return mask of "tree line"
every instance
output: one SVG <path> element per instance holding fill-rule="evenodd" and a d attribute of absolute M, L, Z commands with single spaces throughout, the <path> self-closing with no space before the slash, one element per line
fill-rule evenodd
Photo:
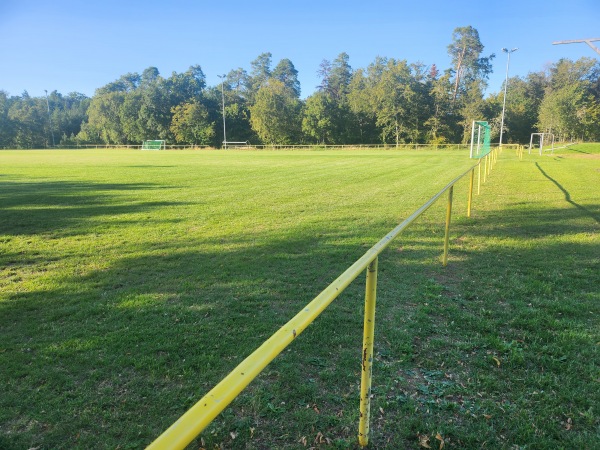
<path fill-rule="evenodd" d="M 138 144 L 147 139 L 163 139 L 172 144 L 221 146 L 223 139 L 223 104 L 228 141 L 248 141 L 254 144 L 323 144 L 327 145 L 425 143 L 441 144 L 468 142 L 472 120 L 486 120 L 492 125 L 492 139 L 499 139 L 503 91 L 484 97 L 495 54 L 485 55 L 477 30 L 470 26 L 455 29 L 447 49 L 452 66 L 442 71 L 437 67 L 390 58 L 378 57 L 365 68 L 352 69 L 349 55 L 343 52 L 332 61 L 323 60 L 318 69 L 320 83 L 314 93 L 302 100 L 297 70 L 289 59 L 283 59 L 274 66 L 271 53 L 263 53 L 250 63 L 250 71 L 240 68 L 230 71 L 217 86 L 207 86 L 205 75 L 199 65 L 164 78 L 154 66 L 140 73 L 128 73 L 98 89 L 91 99 L 80 93 L 61 94 L 55 91 L 43 97 L 11 96 L 0 90 L 0 148 L 32 148 L 84 144 Z M 600 64 L 591 58 L 575 60 L 562 59 L 541 71 L 509 79 L 505 118 L 505 142 L 527 143 L 531 132 L 551 132 L 561 139 L 600 141 Z"/>

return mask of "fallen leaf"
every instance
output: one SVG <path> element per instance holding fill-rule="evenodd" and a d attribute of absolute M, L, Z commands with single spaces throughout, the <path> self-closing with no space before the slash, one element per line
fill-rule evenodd
<path fill-rule="evenodd" d="M 492 357 L 492 358 L 496 363 L 499 368 L 501 364 L 499 359 L 496 357 Z"/>
<path fill-rule="evenodd" d="M 322 433 L 320 432 L 318 432 L 315 438 L 314 442 L 315 444 L 319 444 L 324 442 L 324 437 Z"/>
<path fill-rule="evenodd" d="M 251 427 L 250 428 L 250 437 L 252 440 L 255 430 L 255 428 Z"/>
<path fill-rule="evenodd" d="M 298 442 L 302 444 L 302 445 L 306 447 L 307 445 L 307 440 L 306 436 L 302 436 Z"/>
<path fill-rule="evenodd" d="M 239 433 L 234 432 L 230 432 L 230 437 L 231 435 L 232 440 L 235 440 L 238 434 Z"/>
<path fill-rule="evenodd" d="M 438 432 L 435 437 L 436 439 L 440 441 L 439 448 L 439 450 L 442 450 L 444 447 L 445 443 L 443 438 L 439 432 Z"/>
<path fill-rule="evenodd" d="M 419 441 L 419 445 L 422 447 L 427 448 L 431 448 L 429 444 L 429 436 L 425 435 L 418 435 Z"/>
<path fill-rule="evenodd" d="M 384 414 L 384 411 L 382 407 L 379 407 L 379 410 L 382 415 Z"/>
<path fill-rule="evenodd" d="M 572 419 L 570 418 L 568 418 L 567 421 L 566 427 L 565 427 L 567 431 L 571 430 L 572 428 Z"/>
<path fill-rule="evenodd" d="M 484 418 L 488 420 L 490 420 L 492 417 L 492 415 L 484 414 Z"/>
<path fill-rule="evenodd" d="M 314 405 L 313 406 L 313 410 L 318 414 L 320 414 L 320 412 L 316 404 Z"/>

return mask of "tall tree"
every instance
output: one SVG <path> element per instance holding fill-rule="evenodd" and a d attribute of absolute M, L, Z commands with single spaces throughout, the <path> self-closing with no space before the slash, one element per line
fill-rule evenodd
<path fill-rule="evenodd" d="M 251 102 L 262 86 L 266 85 L 271 76 L 272 71 L 271 67 L 272 61 L 272 55 L 270 52 L 266 52 L 259 55 L 256 59 L 251 62 L 251 68 L 249 80 L 248 91 Z"/>
<path fill-rule="evenodd" d="M 215 131 L 214 122 L 209 122 L 209 113 L 206 107 L 201 103 L 195 100 L 190 101 L 173 107 L 173 119 L 171 125 L 171 129 L 177 142 L 191 144 L 208 145 L 212 144 L 215 136 Z"/>
<path fill-rule="evenodd" d="M 349 63 L 349 55 L 343 51 L 336 58 L 331 65 L 331 68 L 327 82 L 327 91 L 333 99 L 339 102 L 344 102 L 348 93 L 348 89 L 352 76 L 352 69 Z"/>
<path fill-rule="evenodd" d="M 348 104 L 355 125 L 353 139 L 349 142 L 354 143 L 373 143 L 378 142 L 381 134 L 379 129 L 376 124 L 376 115 L 371 106 L 370 89 L 374 81 L 373 74 L 369 73 L 373 66 L 369 66 L 369 72 L 363 69 L 359 69 L 354 72 L 348 88 Z"/>
<path fill-rule="evenodd" d="M 272 79 L 266 84 L 260 88 L 256 95 L 256 99 L 254 103 L 250 108 L 251 116 L 251 123 L 253 128 L 263 142 L 270 145 L 287 144 L 292 144 L 299 141 L 301 128 L 301 118 L 300 114 L 301 106 L 300 102 L 281 81 Z"/>
<path fill-rule="evenodd" d="M 434 64 L 429 71 L 426 87 L 428 88 L 428 100 L 430 104 L 429 115 L 424 122 L 427 135 L 427 141 L 433 143 L 440 143 L 452 142 L 454 137 L 453 126 L 453 118 L 451 105 L 452 93 L 452 85 L 449 72 L 441 75 Z"/>
<path fill-rule="evenodd" d="M 9 147 L 14 146 L 14 126 L 13 121 L 9 117 L 9 112 L 10 108 L 11 100 L 7 92 L 0 90 L 0 148 L 5 147 Z"/>
<path fill-rule="evenodd" d="M 495 56 L 494 53 L 487 57 L 481 57 L 484 47 L 480 40 L 478 31 L 470 25 L 466 27 L 459 27 L 454 30 L 452 37 L 452 43 L 448 45 L 447 49 L 452 61 L 453 66 L 454 82 L 453 98 L 455 101 L 460 94 L 461 90 L 473 85 L 473 80 L 486 81 L 492 70 L 491 62 Z"/>
<path fill-rule="evenodd" d="M 538 127 L 543 132 L 548 132 L 553 133 L 559 138 L 564 139 L 577 138 L 577 136 L 583 135 L 585 131 L 581 120 L 585 113 L 587 106 L 585 102 L 585 93 L 581 82 L 576 82 L 558 89 L 550 90 L 545 96 L 541 104 Z"/>
<path fill-rule="evenodd" d="M 82 127 L 80 139 L 85 142 L 95 142 L 99 141 L 109 144 L 122 144 L 127 142 L 122 120 L 121 107 L 124 102 L 126 93 L 121 91 L 106 91 L 99 89 L 94 97 L 93 97 L 88 110 L 88 123 Z"/>
<path fill-rule="evenodd" d="M 368 68 L 368 74 L 366 90 L 366 103 L 376 118 L 376 124 L 380 129 L 383 142 L 389 142 L 389 138 L 397 145 L 406 141 L 414 141 L 418 131 L 414 129 L 415 124 L 413 120 L 414 115 L 418 113 L 416 80 L 406 60 L 399 61 L 394 59 L 377 58 Z"/>
<path fill-rule="evenodd" d="M 159 70 L 155 67 L 150 67 L 146 68 L 143 72 L 141 76 L 141 87 L 146 87 L 158 81 L 160 75 Z"/>
<path fill-rule="evenodd" d="M 11 102 L 8 114 L 8 118 L 12 124 L 14 135 L 14 145 L 20 148 L 43 148 L 52 145 L 49 118 L 47 112 L 46 100 L 41 98 L 36 98 L 30 97 L 26 90 L 20 97 Z"/>
<path fill-rule="evenodd" d="M 599 99 L 596 94 L 595 86 L 599 85 L 600 66 L 597 62 L 588 58 L 582 58 L 576 61 L 561 59 L 550 67 L 547 74 L 548 80 L 543 99 L 539 109 L 538 130 L 545 132 L 551 132 L 563 139 L 592 139 L 598 136 L 598 128 L 597 120 Z"/>
<path fill-rule="evenodd" d="M 298 72 L 295 68 L 293 64 L 289 59 L 285 58 L 280 61 L 274 69 L 271 75 L 273 78 L 283 83 L 286 88 L 297 98 L 299 98 L 301 91 L 300 87 L 300 83 L 298 79 Z"/>
<path fill-rule="evenodd" d="M 329 96 L 323 92 L 317 92 L 306 99 L 305 106 L 303 111 L 302 126 L 302 131 L 308 136 L 314 139 L 317 143 L 324 144 L 331 144 L 335 143 L 333 136 L 332 137 L 334 127 L 332 110 L 335 110 L 336 106 L 332 102 Z"/>
<path fill-rule="evenodd" d="M 349 63 L 349 57 L 347 53 L 340 53 L 333 63 L 327 60 L 322 61 L 317 73 L 322 80 L 314 97 L 305 109 L 305 120 L 303 126 L 313 130 L 307 133 L 312 137 L 321 136 L 330 144 L 344 144 L 360 142 L 358 124 L 349 103 L 350 83 L 352 79 L 352 69 Z M 329 130 L 324 135 L 322 131 L 315 131 L 315 127 L 319 128 L 328 123 Z"/>

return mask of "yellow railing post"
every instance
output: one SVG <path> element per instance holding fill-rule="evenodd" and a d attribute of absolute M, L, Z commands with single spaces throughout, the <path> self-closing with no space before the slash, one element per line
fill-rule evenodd
<path fill-rule="evenodd" d="M 475 171 L 474 167 L 471 171 L 470 178 L 468 196 L 467 215 L 470 219 L 471 215 L 472 199 L 473 195 L 474 177 L 474 169 Z"/>
<path fill-rule="evenodd" d="M 449 236 L 449 232 L 451 217 L 452 206 L 453 194 L 453 186 L 448 189 L 448 199 L 446 215 L 445 234 L 444 248 L 443 259 L 443 266 L 447 265 L 448 258 Z"/>
<path fill-rule="evenodd" d="M 364 447 L 368 445 L 369 436 L 370 406 L 372 376 L 373 362 L 374 331 L 377 281 L 378 258 L 376 257 L 369 265 L 366 272 L 365 308 L 364 319 L 361 383 L 360 408 L 359 430 L 358 439 L 360 446 Z"/>
<path fill-rule="evenodd" d="M 477 191 L 477 195 L 480 195 L 481 179 L 481 160 L 480 158 L 478 165 L 478 180 Z"/>
<path fill-rule="evenodd" d="M 483 174 L 484 172 L 483 182 L 485 185 L 487 176 L 488 168 L 488 155 L 486 155 L 485 158 L 485 164 Z"/>

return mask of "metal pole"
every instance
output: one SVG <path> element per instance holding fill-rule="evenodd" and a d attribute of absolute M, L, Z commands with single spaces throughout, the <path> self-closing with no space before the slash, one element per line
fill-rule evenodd
<path fill-rule="evenodd" d="M 53 132 L 52 127 L 50 110 L 49 105 L 48 95 L 47 90 L 45 90 L 47 105 L 47 109 L 49 120 L 49 126 L 52 138 L 52 143 L 54 148 L 55 146 L 55 141 Z"/>
<path fill-rule="evenodd" d="M 533 138 L 534 134 L 532 134 L 530 140 L 529 149 L 528 154 L 531 154 L 532 145 L 533 141 Z"/>
<path fill-rule="evenodd" d="M 225 108 L 224 91 L 224 81 L 226 76 L 225 74 L 223 75 L 218 75 L 218 77 L 222 79 L 222 107 L 223 125 L 223 129 L 224 139 L 223 143 L 225 151 L 227 149 L 226 128 Z"/>
<path fill-rule="evenodd" d="M 592 39 L 571 40 L 559 41 L 551 43 L 554 45 L 561 44 L 581 43 L 585 43 L 593 50 L 600 55 L 600 49 L 593 44 L 591 43 L 596 41 L 600 41 L 600 38 L 590 38 Z"/>
<path fill-rule="evenodd" d="M 358 440 L 360 446 L 364 447 L 368 445 L 369 435 L 370 406 L 373 360 L 374 332 L 377 282 L 378 256 L 367 267 L 365 298 L 365 309 L 363 339 L 362 365 L 361 380 L 360 412 Z"/>
<path fill-rule="evenodd" d="M 474 173 L 475 169 L 474 168 L 471 170 L 469 186 L 468 198 L 467 213 L 467 217 L 471 218 L 471 210 L 473 193 L 474 179 Z"/>
<path fill-rule="evenodd" d="M 451 218 L 453 195 L 453 185 L 448 192 L 448 199 L 446 216 L 445 233 L 444 249 L 443 258 L 443 266 L 447 265 L 448 258 L 449 236 L 449 231 Z"/>
<path fill-rule="evenodd" d="M 506 100 L 507 87 L 508 83 L 508 78 L 510 58 L 510 54 L 518 50 L 518 48 L 514 48 L 510 50 L 503 48 L 502 51 L 508 54 L 506 72 L 504 91 L 503 107 L 502 112 L 501 121 L 500 138 L 499 145 L 502 146 L 503 131 L 504 125 L 504 120 Z"/>
<path fill-rule="evenodd" d="M 473 121 L 472 124 L 471 142 L 470 151 L 470 158 L 473 158 L 473 151 L 474 139 L 475 125 L 475 121 Z"/>

